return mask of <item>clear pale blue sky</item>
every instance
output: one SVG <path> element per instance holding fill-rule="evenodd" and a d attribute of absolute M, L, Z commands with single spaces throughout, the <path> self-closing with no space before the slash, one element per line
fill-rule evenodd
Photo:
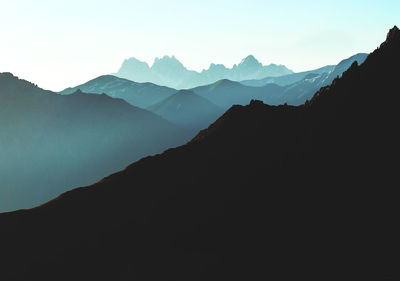
<path fill-rule="evenodd" d="M 34 0 L 0 0 L 0 72 L 7 71 L 38 84 L 47 89 L 58 90 L 84 82 L 99 75 L 116 72 L 124 58 L 133 57 L 152 63 L 155 56 L 174 55 L 190 69 L 199 70 L 208 67 L 211 62 L 232 66 L 250 53 L 265 64 L 274 63 L 283 64 L 296 71 L 310 69 L 337 62 L 358 52 L 371 52 L 383 41 L 389 28 L 400 23 L 400 0 L 338 0 L 332 1 L 296 0 L 237 0 L 170 0 L 166 1 L 156 0 L 137 1 L 133 0 Z"/>

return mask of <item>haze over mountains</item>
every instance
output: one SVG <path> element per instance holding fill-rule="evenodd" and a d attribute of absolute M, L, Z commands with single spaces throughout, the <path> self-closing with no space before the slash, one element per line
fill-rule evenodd
<path fill-rule="evenodd" d="M 242 105 L 246 105 L 253 99 L 260 100 L 267 104 L 274 105 L 284 104 L 299 105 L 312 98 L 313 94 L 321 87 L 329 85 L 336 77 L 341 76 L 343 72 L 349 68 L 353 62 L 363 63 L 368 54 L 358 54 L 340 62 L 335 66 L 327 66 L 314 71 L 278 77 L 275 78 L 280 81 L 283 86 L 273 83 L 265 83 L 265 80 L 252 80 L 253 82 L 264 81 L 257 86 L 247 86 L 248 80 L 246 83 L 227 80 L 221 80 L 209 85 L 197 87 L 192 89 L 196 94 L 207 99 L 218 106 L 226 110 L 235 104 Z M 295 81 L 287 85 L 284 81 Z"/>
<path fill-rule="evenodd" d="M 101 280 L 317 280 L 395 280 L 399 262 L 398 229 L 397 165 L 399 136 L 397 128 L 400 117 L 397 79 L 400 62 L 400 30 L 395 26 L 388 34 L 385 42 L 360 65 L 356 62 L 340 77 L 318 91 L 309 102 L 299 106 L 270 106 L 254 100 L 247 106 L 234 106 L 209 127 L 184 146 L 169 150 L 160 155 L 145 158 L 91 186 L 73 190 L 38 208 L 0 215 L 0 241 L 6 241 L 2 248 L 2 276 L 7 280 Z"/>
<path fill-rule="evenodd" d="M 252 79 L 260 79 L 269 76 L 279 76 L 294 73 L 284 66 L 272 64 L 265 66 L 260 63 L 254 56 L 250 55 L 237 64 L 230 69 L 220 64 L 211 64 L 209 69 L 198 72 L 186 69 L 184 65 L 174 57 L 165 56 L 162 58 L 156 58 L 151 67 L 146 63 L 133 58 L 128 59 L 124 61 L 116 76 L 138 82 L 151 82 L 155 84 L 166 86 L 177 89 L 188 89 L 203 85 L 210 84 L 222 79 L 227 79 L 237 81 Z"/>
<path fill-rule="evenodd" d="M 9 73 L 0 73 L 0 212 L 36 206 L 72 188 L 93 183 L 110 174 L 124 168 L 128 164 L 145 156 L 161 152 L 168 148 L 184 143 L 189 137 L 188 133 L 153 113 L 131 105 L 120 99 L 114 99 L 106 95 L 89 94 L 78 91 L 69 95 L 61 95 L 41 89 L 25 80 L 21 80 Z"/>
<path fill-rule="evenodd" d="M 341 75 L 355 61 L 361 64 L 368 54 L 358 54 L 340 62 L 335 66 L 328 66 L 305 72 L 286 75 L 273 78 L 269 77 L 259 80 L 250 80 L 239 82 L 224 79 L 211 84 L 198 87 L 185 91 L 180 91 L 151 83 L 140 83 L 109 75 L 101 76 L 81 85 L 64 90 L 59 94 L 71 94 L 79 89 L 85 92 L 101 94 L 105 93 L 112 97 L 123 99 L 132 105 L 147 109 L 188 130 L 194 134 L 200 130 L 204 129 L 221 115 L 223 111 L 229 109 L 233 104 L 246 105 L 253 99 L 257 99 L 271 105 L 275 105 L 287 103 L 294 105 L 302 104 L 314 94 L 319 88 L 330 84 L 336 77 Z"/>

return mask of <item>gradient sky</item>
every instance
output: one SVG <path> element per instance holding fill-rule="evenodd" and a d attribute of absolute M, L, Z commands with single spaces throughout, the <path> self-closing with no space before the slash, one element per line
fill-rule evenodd
<path fill-rule="evenodd" d="M 400 0 L 338 0 L 332 1 L 296 0 L 236 0 L 148 0 L 144 1 L 128 0 L 105 1 L 101 0 L 0 0 L 0 72 L 11 72 L 21 78 L 29 80 L 44 88 L 58 91 L 70 86 L 74 86 L 100 75 L 116 72 L 125 58 L 135 57 L 151 64 L 156 56 L 175 55 L 188 69 L 199 70 L 208 67 L 211 62 L 224 64 L 230 67 L 251 53 L 264 64 L 274 63 L 283 64 L 296 72 L 335 63 L 358 52 L 371 52 L 383 41 L 388 30 L 395 25 L 400 25 Z"/>

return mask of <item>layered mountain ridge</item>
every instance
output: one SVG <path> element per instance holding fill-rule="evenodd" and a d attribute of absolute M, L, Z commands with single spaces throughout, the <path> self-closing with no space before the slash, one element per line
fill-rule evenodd
<path fill-rule="evenodd" d="M 92 186 L 71 191 L 36 209 L 0 215 L 0 240 L 7 241 L 2 250 L 6 257 L 3 275 L 13 280 L 63 280 L 111 279 L 168 280 L 236 280 L 259 279 L 288 280 L 297 279 L 320 280 L 371 280 L 394 279 L 399 264 L 396 221 L 398 214 L 396 165 L 399 138 L 396 130 L 399 118 L 396 72 L 400 64 L 400 31 L 395 26 L 389 33 L 385 42 L 359 66 L 355 61 L 344 74 L 319 90 L 310 101 L 300 106 L 270 106 L 254 100 L 247 106 L 234 106 L 207 129 L 202 132 L 188 144 L 142 160 Z"/>
<path fill-rule="evenodd" d="M 184 143 L 188 136 L 187 132 L 146 110 L 130 105 L 122 99 L 115 99 L 106 95 L 90 94 L 78 91 L 68 95 L 60 95 L 40 88 L 33 84 L 18 78 L 9 73 L 0 73 L 0 181 L 0 211 L 6 211 L 32 207 L 45 202 L 61 193 L 76 187 L 89 184 L 123 168 L 134 159 L 161 152 L 168 148 Z"/>
<path fill-rule="evenodd" d="M 61 95 L 67 95 L 75 92 L 79 89 L 85 92 L 101 94 L 105 93 L 111 97 L 123 99 L 130 104 L 144 109 L 167 98 L 176 92 L 176 90 L 171 88 L 156 85 L 152 83 L 140 83 L 117 77 L 110 75 L 103 75 L 78 86 L 72 88 L 68 88 L 60 92 Z"/>

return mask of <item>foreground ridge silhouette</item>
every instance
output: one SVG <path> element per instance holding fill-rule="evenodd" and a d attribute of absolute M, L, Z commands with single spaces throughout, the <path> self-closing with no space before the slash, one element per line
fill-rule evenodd
<path fill-rule="evenodd" d="M 330 85 L 319 90 L 312 99 L 301 106 L 269 106 L 254 100 L 247 106 L 234 106 L 207 129 L 201 132 L 188 144 L 142 160 L 92 186 L 73 190 L 38 208 L 0 215 L 3 275 L 9 280 L 291 280 L 396 280 L 396 272 L 399 262 L 397 221 L 399 213 L 397 192 L 398 148 L 398 123 L 399 119 L 397 70 L 400 64 L 400 31 L 394 26 L 383 44 L 369 56 L 361 66 L 356 63 Z"/>
<path fill-rule="evenodd" d="M 188 133 L 175 125 L 146 110 L 130 105 L 125 100 L 112 98 L 104 94 L 91 94 L 78 90 L 68 95 L 60 95 L 54 92 L 44 90 L 29 82 L 8 73 L 0 73 L 0 212 L 10 211 L 25 208 L 31 208 L 43 203 L 75 187 L 91 184 L 112 173 L 119 171 L 131 163 L 145 156 L 162 152 L 166 149 L 183 144 L 190 139 Z"/>

